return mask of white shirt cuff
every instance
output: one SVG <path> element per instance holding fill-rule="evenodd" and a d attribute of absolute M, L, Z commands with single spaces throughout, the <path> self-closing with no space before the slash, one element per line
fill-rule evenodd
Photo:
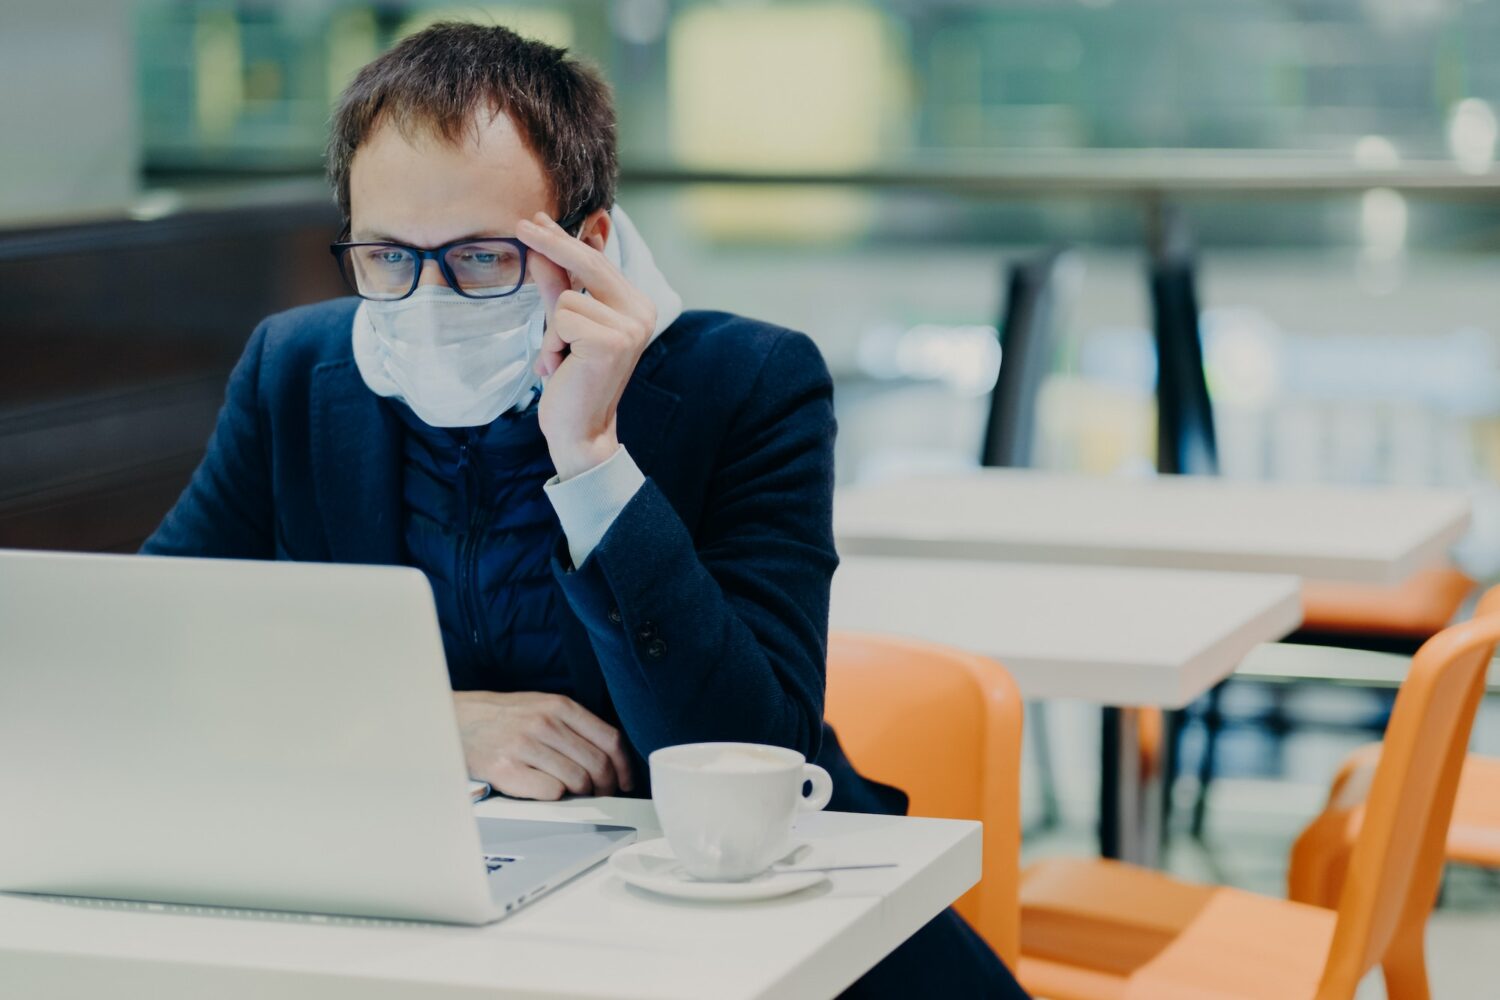
<path fill-rule="evenodd" d="M 555 475 L 544 484 L 544 490 L 561 523 L 574 567 L 582 566 L 614 521 L 644 483 L 645 478 L 622 444 L 612 456 L 593 468 L 562 482 Z"/>

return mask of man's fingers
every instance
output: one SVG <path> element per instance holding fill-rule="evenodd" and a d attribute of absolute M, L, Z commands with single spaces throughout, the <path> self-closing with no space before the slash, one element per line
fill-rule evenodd
<path fill-rule="evenodd" d="M 611 304 L 622 304 L 629 299 L 630 286 L 619 270 L 599 251 L 569 234 L 543 213 L 539 213 L 531 219 L 523 219 L 518 223 L 516 236 L 530 248 L 545 256 L 551 262 L 570 273 L 573 285 L 588 288 L 591 294 Z"/>
<path fill-rule="evenodd" d="M 618 730 L 575 702 L 568 700 L 561 714 L 562 721 L 606 754 L 613 765 L 620 789 L 628 792 L 634 789 L 633 776 L 622 736 Z"/>
<path fill-rule="evenodd" d="M 542 801 L 554 801 L 561 798 L 566 790 L 562 782 L 550 775 L 527 765 L 518 764 L 491 778 L 487 778 L 495 789 L 505 795 Z"/>
<path fill-rule="evenodd" d="M 573 287 L 572 280 L 567 270 L 540 253 L 529 254 L 527 267 L 528 273 L 537 286 L 545 309 L 549 326 L 554 317 L 559 296 Z"/>
<path fill-rule="evenodd" d="M 570 756 L 537 739 L 529 742 L 520 755 L 522 762 L 556 779 L 571 793 L 577 795 L 588 795 L 593 793 L 593 781 L 588 771 Z"/>
<path fill-rule="evenodd" d="M 539 735 L 540 739 L 556 750 L 570 758 L 589 773 L 595 795 L 613 795 L 618 787 L 618 780 L 612 761 L 605 752 L 560 719 L 554 719 L 555 725 Z"/>
<path fill-rule="evenodd" d="M 612 747 L 608 751 L 617 774 L 621 791 L 630 792 L 634 790 L 635 784 L 628 756 L 625 751 L 623 740 L 617 737 Z"/>
<path fill-rule="evenodd" d="M 555 318 L 549 322 L 540 346 L 535 370 L 540 375 L 549 376 L 555 373 L 569 353 L 595 354 L 602 348 L 624 351 L 631 349 L 630 334 L 615 327 L 600 323 L 580 313 L 569 310 L 559 310 Z M 594 351 L 580 351 L 580 347 L 594 346 Z"/>
<path fill-rule="evenodd" d="M 568 290 L 560 295 L 557 304 L 557 312 L 567 311 L 576 313 L 606 326 L 620 328 L 634 321 L 617 310 L 590 295 L 586 295 L 576 290 Z"/>
<path fill-rule="evenodd" d="M 557 331 L 558 323 L 549 322 L 542 341 L 534 370 L 538 375 L 549 377 L 554 374 L 565 358 L 566 344 Z"/>
<path fill-rule="evenodd" d="M 559 317 L 550 329 L 567 347 L 570 355 L 597 356 L 601 349 L 624 352 L 631 347 L 629 335 L 613 327 L 604 325 L 580 314 L 559 312 Z"/>

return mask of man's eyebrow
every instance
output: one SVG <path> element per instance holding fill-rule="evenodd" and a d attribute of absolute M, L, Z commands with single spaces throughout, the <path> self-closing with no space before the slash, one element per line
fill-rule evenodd
<path fill-rule="evenodd" d="M 418 246 L 403 239 L 378 231 L 356 232 L 351 235 L 350 242 L 366 242 L 391 243 L 406 246 Z M 504 236 L 486 231 L 477 231 L 464 235 L 455 237 L 438 245 L 447 245 L 451 243 L 478 239 L 495 238 L 514 239 L 514 236 Z M 431 247 L 417 247 L 421 249 L 431 249 Z"/>

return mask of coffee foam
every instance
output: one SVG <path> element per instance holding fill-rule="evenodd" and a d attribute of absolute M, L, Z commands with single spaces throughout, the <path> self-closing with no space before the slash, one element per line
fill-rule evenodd
<path fill-rule="evenodd" d="M 725 749 L 696 765 L 697 770 L 714 773 L 762 773 L 783 769 L 788 765 L 785 760 L 772 753 L 751 750 Z"/>

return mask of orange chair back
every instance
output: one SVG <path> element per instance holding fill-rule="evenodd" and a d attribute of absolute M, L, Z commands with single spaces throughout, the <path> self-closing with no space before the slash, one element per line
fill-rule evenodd
<path fill-rule="evenodd" d="M 1019 955 L 1018 892 L 1020 839 L 1019 788 L 1023 701 L 1010 675 L 994 661 L 948 647 L 901 638 L 836 632 L 830 636 L 825 714 L 850 760 L 863 775 L 906 791 L 910 799 L 910 815 L 983 821 L 982 881 L 955 904 L 958 910 L 1012 968 Z"/>
<path fill-rule="evenodd" d="M 1435 902 L 1445 858 L 1445 844 L 1460 775 L 1477 709 L 1484 691 L 1485 674 L 1500 636 L 1500 587 L 1486 593 L 1473 620 L 1449 628 L 1427 641 L 1417 653 L 1396 699 L 1339 900 L 1337 925 L 1321 990 L 1322 995 L 1350 996 L 1365 973 L 1385 958 L 1394 941 L 1420 940 L 1422 926 Z"/>

